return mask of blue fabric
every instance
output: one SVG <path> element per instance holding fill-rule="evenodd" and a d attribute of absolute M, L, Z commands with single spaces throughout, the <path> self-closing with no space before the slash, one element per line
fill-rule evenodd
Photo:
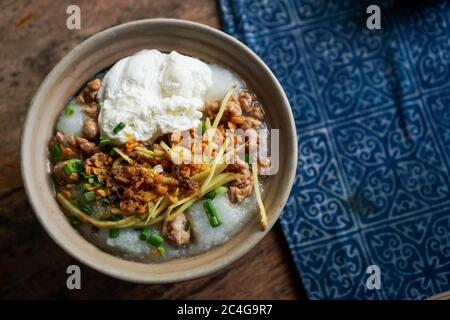
<path fill-rule="evenodd" d="M 301 279 L 309 297 L 315 299 L 419 299 L 450 289 L 450 5 L 448 1 L 428 1 L 274 0 L 220 0 L 224 30 L 243 41 L 265 61 L 277 76 L 289 97 L 298 133 L 299 163 L 293 191 L 280 220 Z M 382 30 L 367 30 L 366 25 L 368 4 L 378 4 L 381 8 Z M 366 286 L 368 265 L 379 265 L 381 272 L 381 289 L 369 290 Z"/>

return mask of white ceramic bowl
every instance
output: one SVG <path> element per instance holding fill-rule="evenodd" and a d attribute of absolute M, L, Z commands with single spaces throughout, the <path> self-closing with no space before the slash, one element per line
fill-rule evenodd
<path fill-rule="evenodd" d="M 259 242 L 276 221 L 285 204 L 292 186 L 297 164 L 297 143 L 295 127 L 289 103 L 281 86 L 264 62 L 242 43 L 220 31 L 204 25 L 187 21 L 168 19 L 151 19 L 131 22 L 108 29 L 89 38 L 67 54 L 54 68 L 44 81 L 32 100 L 24 126 L 21 149 L 21 162 L 24 185 L 31 204 L 40 222 L 55 242 L 71 255 L 88 266 L 114 277 L 129 281 L 145 283 L 162 283 L 180 281 L 206 275 L 223 268 L 241 257 Z M 143 49 L 174 50 L 206 61 L 223 65 L 235 71 L 260 98 L 265 109 L 267 121 L 270 127 L 280 129 L 280 149 L 281 160 L 279 173 L 267 179 L 263 199 L 268 215 L 269 228 L 264 233 L 260 231 L 257 220 L 249 222 L 246 226 L 226 243 L 199 255 L 151 264 L 147 264 L 124 260 L 100 250 L 86 240 L 70 226 L 56 201 L 47 154 L 47 146 L 53 134 L 54 125 L 58 115 L 67 102 L 90 77 L 124 57 Z"/>

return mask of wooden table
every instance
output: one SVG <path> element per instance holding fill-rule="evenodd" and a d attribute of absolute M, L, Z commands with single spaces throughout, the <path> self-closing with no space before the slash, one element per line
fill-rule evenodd
<path fill-rule="evenodd" d="M 0 167 L 0 298 L 23 298 L 27 299 L 44 298 L 78 298 L 182 299 L 295 299 L 304 297 L 280 228 L 276 226 L 257 247 L 227 269 L 207 277 L 182 283 L 165 285 L 138 285 L 113 279 L 82 265 L 82 290 L 66 290 L 66 267 L 71 264 L 80 264 L 55 244 L 47 235 L 38 222 L 27 200 L 21 180 L 19 154 L 21 129 L 31 98 L 46 75 L 65 54 L 85 39 L 106 28 L 133 20 L 158 17 L 171 17 L 197 21 L 218 28 L 219 24 L 216 2 L 212 0 L 108 1 L 75 1 L 81 7 L 81 30 L 67 30 L 66 25 L 66 8 L 74 1 L 57 1 L 47 0 L 29 1 L 5 0 L 0 3 L 0 37 L 1 41 L 0 62 L 0 143 L 1 148 Z"/>

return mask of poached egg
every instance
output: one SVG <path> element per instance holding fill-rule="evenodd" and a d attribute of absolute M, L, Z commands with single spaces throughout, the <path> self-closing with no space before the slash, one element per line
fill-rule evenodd
<path fill-rule="evenodd" d="M 131 138 L 140 141 L 151 141 L 164 134 L 179 130 L 185 130 L 197 127 L 202 117 L 201 109 L 204 105 L 207 92 L 213 83 L 212 72 L 209 65 L 197 59 L 180 54 L 174 51 L 168 54 L 162 53 L 157 50 L 143 50 L 131 56 L 121 59 L 106 73 L 98 93 L 98 98 L 101 108 L 99 119 L 99 124 L 102 136 L 125 142 Z M 124 129 L 114 133 L 114 128 L 121 123 L 125 124 Z"/>

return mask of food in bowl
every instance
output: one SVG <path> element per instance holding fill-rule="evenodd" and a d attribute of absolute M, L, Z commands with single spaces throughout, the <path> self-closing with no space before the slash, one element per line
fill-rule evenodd
<path fill-rule="evenodd" d="M 261 195 L 264 188 L 263 176 L 269 172 L 270 161 L 266 156 L 267 148 L 262 131 L 267 128 L 263 108 L 258 99 L 238 76 L 226 68 L 175 52 L 165 53 L 155 50 L 144 50 L 120 60 L 109 69 L 96 75 L 64 108 L 55 125 L 55 134 L 49 144 L 49 157 L 53 166 L 52 175 L 56 191 L 56 198 L 71 223 L 88 240 L 104 250 L 127 259 L 148 262 L 193 255 L 203 252 L 227 241 L 251 219 L 259 216 L 260 225 L 263 230 L 267 227 L 267 219 Z"/>

